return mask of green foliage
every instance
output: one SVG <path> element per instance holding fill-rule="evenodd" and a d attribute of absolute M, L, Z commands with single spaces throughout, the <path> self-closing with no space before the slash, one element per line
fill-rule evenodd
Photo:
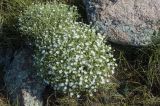
<path fill-rule="evenodd" d="M 12 26 L 15 21 L 15 17 L 16 19 L 17 17 L 25 7 L 26 7 L 32 3 L 32 0 L 1 0 L 0 3 L 1 4 L 0 7 L 0 15 L 1 15 L 3 19 L 5 24 L 12 24 Z"/>
<path fill-rule="evenodd" d="M 1 15 L 4 21 L 4 24 L 9 24 L 7 25 L 11 24 L 13 25 L 20 13 L 27 7 L 33 3 L 37 3 L 50 2 L 54 2 L 58 0 L 1 0 L 0 3 L 0 17 Z M 60 1 L 64 1 L 66 0 L 62 0 Z"/>
<path fill-rule="evenodd" d="M 18 31 L 17 32 L 17 27 L 16 22 L 17 24 L 17 19 L 22 10 L 27 7 L 31 2 L 31 0 L 1 0 L 0 3 L 0 14 L 1 18 L 0 39 L 0 47 L 10 47 L 14 48 L 19 46 L 20 45 L 22 40 Z"/>
<path fill-rule="evenodd" d="M 17 18 L 23 11 L 25 9 L 30 5 L 33 3 L 45 3 L 50 2 L 48 3 L 61 2 L 66 3 L 70 5 L 75 5 L 79 6 L 80 9 L 79 10 L 81 11 L 83 6 L 82 5 L 82 1 L 80 0 L 0 0 L 0 32 L 0 47 L 5 47 L 20 48 L 18 47 L 23 46 L 23 41 L 27 40 L 25 39 L 27 38 L 22 38 L 21 35 L 17 29 Z M 84 14 L 84 11 L 81 12 L 82 13 Z"/>
<path fill-rule="evenodd" d="M 46 5 L 42 4 L 37 4 L 29 6 L 20 17 L 19 20 L 19 24 L 21 27 L 20 31 L 21 30 L 24 32 L 22 33 L 27 32 L 24 34 L 30 35 L 33 37 L 37 37 L 37 36 L 42 37 L 42 33 L 44 36 L 45 32 L 47 36 L 49 32 L 55 31 L 60 32 L 61 29 L 68 26 L 69 27 L 71 23 L 77 19 L 77 15 L 78 16 L 76 7 L 71 7 L 67 5 L 63 4 L 59 4 L 55 3 L 52 5 L 51 6 L 48 2 Z M 31 35 L 36 35 L 34 36 Z"/>
<path fill-rule="evenodd" d="M 54 2 L 57 0 L 0 0 L 0 24 L 1 22 L 0 27 L 0 47 L 6 47 L 19 48 L 19 46 L 23 45 L 23 40 L 24 42 L 25 38 L 21 38 L 21 36 L 18 30 L 17 29 L 17 19 L 19 15 L 23 12 L 23 10 L 33 3 L 37 3 L 50 2 Z"/>
<path fill-rule="evenodd" d="M 71 7 L 67 5 L 61 4 L 46 4 L 39 4 L 31 5 L 24 13 L 19 19 L 20 27 L 21 30 L 25 35 L 28 34 L 30 38 L 34 38 L 34 43 L 31 42 L 32 45 L 35 45 L 35 56 L 34 54 L 35 65 L 38 71 L 38 75 L 42 77 L 46 83 L 53 85 L 54 89 L 68 94 L 71 96 L 75 95 L 75 96 L 79 97 L 83 91 L 91 95 L 95 92 L 100 88 L 107 89 L 110 81 L 110 78 L 114 71 L 116 65 L 115 60 L 113 57 L 111 47 L 104 44 L 104 39 L 99 33 L 97 36 L 95 30 L 88 25 L 83 24 L 75 22 L 77 18 L 77 13 L 75 7 Z"/>
<path fill-rule="evenodd" d="M 79 0 L 1 0 L 0 3 L 0 15 L 3 19 L 4 20 L 4 24 L 13 25 L 20 13 L 27 7 L 33 3 L 41 3 L 46 2 L 44 3 L 49 2 L 57 2 L 55 1 L 60 2 L 71 4 L 72 4 L 72 5 L 77 3 L 78 6 Z"/>
<path fill-rule="evenodd" d="M 151 46 L 155 46 L 153 47 L 158 46 L 160 46 L 160 28 L 157 32 L 156 30 L 152 36 L 152 42 Z"/>

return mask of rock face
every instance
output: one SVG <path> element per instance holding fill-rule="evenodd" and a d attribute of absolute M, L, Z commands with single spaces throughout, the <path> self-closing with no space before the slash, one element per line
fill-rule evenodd
<path fill-rule="evenodd" d="M 26 49 L 24 49 L 15 53 L 13 57 L 15 58 L 11 61 L 10 65 L 5 68 L 5 78 L 4 78 L 6 86 L 12 101 L 14 102 L 18 100 L 19 105 L 22 106 L 43 106 L 42 96 L 43 90 L 44 92 L 45 87 L 38 79 L 34 73 L 35 69 L 34 71 L 32 64 L 33 63 L 32 56 L 30 50 Z"/>
<path fill-rule="evenodd" d="M 87 12 L 88 20 L 94 24 L 102 34 L 108 36 L 109 40 L 115 43 L 127 45 L 142 46 L 147 45 L 152 42 L 151 41 L 151 35 L 160 28 L 160 0 L 83 0 Z"/>
<path fill-rule="evenodd" d="M 4 48 L 0 48 L 0 89 L 4 88 L 5 83 L 4 82 L 4 81 L 3 77 L 4 79 L 4 74 L 5 74 L 3 70 L 5 66 L 6 68 L 8 65 L 9 64 L 10 64 L 11 59 L 12 61 L 13 50 L 9 48 L 5 48 L 4 50 Z"/>
<path fill-rule="evenodd" d="M 13 50 L 9 48 L 5 49 L 1 48 L 0 51 L 0 65 L 7 66 L 9 63 L 10 65 L 10 60 L 12 59 L 13 51 Z"/>

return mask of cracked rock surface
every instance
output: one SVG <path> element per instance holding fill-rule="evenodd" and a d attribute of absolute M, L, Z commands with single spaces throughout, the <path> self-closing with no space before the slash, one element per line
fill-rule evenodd
<path fill-rule="evenodd" d="M 42 95 L 44 91 L 45 87 L 37 77 L 35 73 L 34 75 L 34 71 L 35 71 L 32 65 L 33 65 L 32 53 L 31 52 L 29 49 L 23 49 L 14 53 L 13 58 L 9 65 L 6 67 L 5 68 L 5 75 L 4 79 L 6 86 L 7 90 L 12 101 L 15 102 L 18 100 L 19 105 L 22 106 L 43 106 L 43 100 Z"/>
<path fill-rule="evenodd" d="M 98 31 L 109 38 L 110 41 L 119 44 L 127 45 L 140 46 L 144 46 L 149 44 L 152 42 L 151 37 L 155 31 L 158 31 L 160 27 L 160 0 L 83 0 L 84 4 L 85 5 L 88 19 L 88 21 L 93 23 L 96 26 Z"/>

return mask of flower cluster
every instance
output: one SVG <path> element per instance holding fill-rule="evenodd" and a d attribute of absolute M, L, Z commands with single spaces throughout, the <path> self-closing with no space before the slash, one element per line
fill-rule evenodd
<path fill-rule="evenodd" d="M 20 17 L 20 24 L 22 25 L 21 30 L 25 33 L 30 34 L 30 31 L 34 36 L 34 42 L 36 47 L 34 57 L 34 65 L 37 67 L 38 75 L 42 77 L 46 83 L 53 85 L 55 90 L 63 91 L 71 96 L 75 96 L 79 97 L 82 92 L 86 92 L 91 95 L 95 92 L 100 88 L 106 89 L 108 84 L 110 81 L 110 77 L 114 72 L 116 65 L 114 57 L 113 59 L 112 51 L 110 46 L 105 45 L 104 41 L 104 37 L 99 34 L 96 34 L 96 31 L 88 25 L 82 24 L 84 23 L 75 22 L 74 17 L 77 14 L 72 11 L 67 10 L 66 12 L 61 11 L 57 11 L 62 8 L 64 8 L 60 5 L 56 5 L 56 11 L 53 12 L 54 8 L 49 8 L 54 6 L 47 4 L 39 6 L 37 5 L 28 8 L 30 9 Z M 56 19 L 50 16 L 51 13 L 52 15 L 58 18 Z M 68 7 L 65 4 L 64 7 Z M 46 14 L 49 11 L 50 14 Z M 70 16 L 66 15 L 70 13 Z M 29 16 L 31 18 L 25 18 Z M 48 21 L 48 24 L 44 23 Z M 38 15 L 41 14 L 41 17 Z M 55 15 L 59 14 L 59 16 Z M 35 10 L 36 7 L 36 12 Z"/>

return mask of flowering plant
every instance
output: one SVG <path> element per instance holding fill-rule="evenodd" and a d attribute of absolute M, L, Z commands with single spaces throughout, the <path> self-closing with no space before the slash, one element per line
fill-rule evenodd
<path fill-rule="evenodd" d="M 81 23 L 75 22 L 75 18 L 72 18 L 77 14 L 67 10 L 65 14 L 72 14 L 68 19 L 68 15 L 64 15 L 64 12 L 58 11 L 57 12 L 58 8 L 62 8 L 61 5 L 56 5 L 57 10 L 52 14 L 56 13 L 53 16 L 57 17 L 57 19 L 53 19 L 49 13 L 47 17 L 46 12 L 53 12 L 50 10 L 55 10 L 48 4 L 46 4 L 50 6 L 43 5 L 39 6 L 37 5 L 30 7 L 20 18 L 21 30 L 25 33 L 31 34 L 30 33 L 34 34 L 34 38 L 36 47 L 34 57 L 34 65 L 36 66 L 38 75 L 42 77 L 46 83 L 53 85 L 54 89 L 62 91 L 69 94 L 71 96 L 75 95 L 75 96 L 79 97 L 82 92 L 86 92 L 91 95 L 95 92 L 100 88 L 106 89 L 109 82 L 110 76 L 114 73 L 114 69 L 116 65 L 115 60 L 113 57 L 111 47 L 106 45 L 105 45 L 103 36 L 96 34 L 96 31 L 88 25 Z M 39 16 L 38 12 L 41 14 L 41 18 L 35 18 Z M 65 4 L 64 7 L 68 7 Z M 34 11 L 36 6 L 36 12 Z M 31 18 L 25 18 L 29 16 Z M 48 21 L 48 24 L 44 23 Z M 59 16 L 56 16 L 57 13 Z M 61 16 L 64 16 L 63 19 Z M 59 21 L 58 18 L 59 17 Z"/>
<path fill-rule="evenodd" d="M 55 2 L 54 4 L 50 3 L 42 4 L 33 4 L 28 7 L 19 17 L 19 22 L 20 30 L 23 31 L 23 34 L 30 35 L 32 35 L 27 37 L 37 37 L 35 39 L 38 37 L 42 37 L 43 36 L 42 33 L 47 35 L 48 31 L 52 31 L 59 30 L 61 29 L 63 24 L 67 27 L 68 26 L 76 20 L 77 20 L 78 15 L 77 10 L 78 9 L 74 6 L 70 7 L 69 5 L 62 4 L 58 4 Z M 36 36 L 31 36 L 34 35 Z"/>

